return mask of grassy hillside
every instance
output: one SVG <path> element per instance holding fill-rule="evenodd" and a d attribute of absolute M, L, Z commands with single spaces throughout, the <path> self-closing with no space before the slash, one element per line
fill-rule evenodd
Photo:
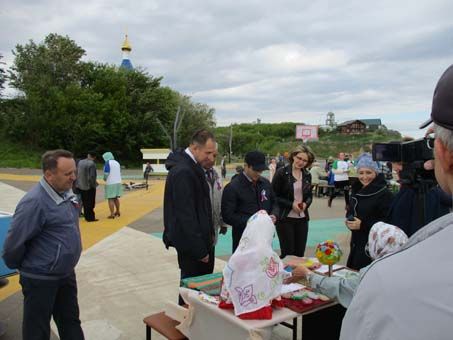
<path fill-rule="evenodd" d="M 401 140 L 401 135 L 394 131 L 381 131 L 379 132 L 370 132 L 360 135 L 344 135 L 337 133 L 330 133 L 322 135 L 318 142 L 310 142 L 308 143 L 318 158 L 326 158 L 329 156 L 335 156 L 340 152 L 352 153 L 356 156 L 364 151 L 369 151 L 373 142 L 387 142 L 397 140 Z"/>
<path fill-rule="evenodd" d="M 16 168 L 40 168 L 40 160 L 43 150 L 35 149 L 18 144 L 12 143 L 6 140 L 0 135 L 0 167 L 5 168 L 5 167 Z"/>
<path fill-rule="evenodd" d="M 262 151 L 266 154 L 273 155 L 281 154 L 292 149 L 295 146 L 302 143 L 300 140 L 295 140 L 295 131 L 296 123 L 286 123 L 268 124 L 239 124 L 233 125 L 233 135 L 232 146 L 234 158 L 242 158 L 245 153 L 251 150 L 257 149 Z M 388 130 L 382 130 L 374 132 L 369 132 L 359 135 L 343 135 L 338 132 L 330 132 L 319 130 L 319 142 L 308 142 L 319 159 L 335 156 L 342 151 L 356 155 L 369 147 L 372 142 L 386 142 L 394 140 L 401 140 L 401 136 L 399 132 Z M 230 127 L 218 127 L 215 132 L 221 154 L 227 154 L 229 149 L 228 143 L 230 132 Z"/>

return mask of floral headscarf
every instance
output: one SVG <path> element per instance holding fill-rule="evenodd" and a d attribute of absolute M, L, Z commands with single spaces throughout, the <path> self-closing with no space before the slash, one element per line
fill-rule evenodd
<path fill-rule="evenodd" d="M 367 247 L 369 255 L 373 260 L 377 259 L 383 256 L 397 251 L 407 242 L 408 238 L 406 234 L 399 228 L 393 225 L 382 222 L 377 222 L 372 227 L 369 234 Z"/>
<path fill-rule="evenodd" d="M 228 300 L 230 299 L 234 306 L 235 315 L 240 315 L 244 313 L 255 311 L 270 305 L 272 300 L 281 295 L 282 281 L 291 275 L 284 270 L 284 266 L 279 257 L 272 248 L 272 242 L 275 231 L 275 227 L 266 211 L 262 210 L 250 217 L 241 239 L 238 247 L 227 263 L 223 271 L 224 279 L 224 286 L 222 290 L 222 298 Z"/>

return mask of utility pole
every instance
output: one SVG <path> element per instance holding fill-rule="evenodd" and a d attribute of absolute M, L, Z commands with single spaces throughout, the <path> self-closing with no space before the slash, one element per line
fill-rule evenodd
<path fill-rule="evenodd" d="M 184 115 L 184 110 L 181 115 L 180 117 L 181 110 L 181 106 L 179 106 L 175 117 L 173 132 L 173 141 L 174 151 L 177 147 L 177 134 L 180 128 Z"/>
<path fill-rule="evenodd" d="M 184 110 L 182 114 L 181 113 L 181 106 L 178 106 L 178 110 L 177 110 L 173 126 L 173 133 L 171 136 L 170 134 L 162 123 L 157 116 L 156 119 L 159 125 L 169 140 L 170 145 L 170 149 L 173 151 L 176 150 L 177 146 L 177 134 L 179 130 L 184 116 Z"/>
<path fill-rule="evenodd" d="M 232 124 L 230 124 L 230 128 L 229 143 L 229 163 L 231 163 L 232 147 L 233 128 Z"/>

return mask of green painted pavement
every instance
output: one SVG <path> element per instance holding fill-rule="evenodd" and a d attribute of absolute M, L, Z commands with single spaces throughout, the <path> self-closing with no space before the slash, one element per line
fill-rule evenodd
<path fill-rule="evenodd" d="M 324 219 L 322 220 L 313 220 L 309 222 L 309 229 L 307 245 L 309 247 L 314 247 L 319 243 L 329 239 L 336 240 L 339 234 L 344 234 L 348 231 L 344 224 L 344 219 Z M 229 227 L 226 235 L 220 235 L 215 251 L 215 256 L 224 256 L 231 255 L 232 251 L 232 241 L 231 230 Z M 273 242 L 273 249 L 278 250 L 280 249 L 277 235 L 275 235 Z M 150 234 L 161 239 L 163 232 Z"/>

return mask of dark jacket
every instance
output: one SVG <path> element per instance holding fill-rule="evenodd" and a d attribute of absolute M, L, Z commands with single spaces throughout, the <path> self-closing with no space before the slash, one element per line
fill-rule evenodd
<path fill-rule="evenodd" d="M 254 186 L 242 172 L 232 179 L 230 183 L 225 186 L 222 197 L 221 209 L 222 213 L 223 221 L 235 228 L 245 228 L 249 218 L 259 210 L 265 210 L 270 214 L 275 214 L 275 198 L 269 180 L 263 177 L 259 178 L 256 184 L 256 189 Z"/>
<path fill-rule="evenodd" d="M 42 279 L 53 277 L 64 277 L 72 273 L 81 255 L 82 247 L 79 226 L 79 206 L 71 190 L 62 195 L 57 194 L 45 180 L 42 180 L 26 194 L 17 205 L 3 248 L 3 258 L 7 266 L 12 269 L 19 269 L 22 275 Z"/>
<path fill-rule="evenodd" d="M 374 180 L 364 188 L 359 180 L 353 184 L 349 207 L 347 215 L 353 215 L 361 220 L 360 230 L 355 230 L 351 231 L 350 255 L 347 262 L 347 266 L 353 269 L 358 270 L 366 266 L 372 262 L 371 258 L 365 253 L 365 247 L 368 241 L 368 236 L 371 228 L 376 222 L 385 221 L 387 215 L 391 204 L 393 196 L 386 186 L 386 182 L 383 174 L 378 174 Z"/>
<path fill-rule="evenodd" d="M 279 214 L 278 218 L 279 220 L 287 217 L 289 213 L 292 209 L 292 205 L 294 201 L 294 184 L 296 180 L 292 174 L 292 165 L 288 165 L 279 169 L 274 176 L 272 183 L 272 187 L 276 197 L 276 201 L 279 207 Z M 311 174 L 307 169 L 302 169 L 302 186 L 303 202 L 307 204 L 307 208 L 304 212 L 308 221 L 309 219 L 308 207 L 311 205 L 312 201 Z"/>
<path fill-rule="evenodd" d="M 91 189 L 95 189 L 97 186 L 97 174 L 96 165 L 94 161 L 90 159 L 86 158 L 79 161 L 77 165 L 77 174 L 76 187 L 81 190 L 87 191 Z"/>
<path fill-rule="evenodd" d="M 389 211 L 387 222 L 397 226 L 403 230 L 409 238 L 418 230 L 432 221 L 450 212 L 452 204 L 451 196 L 448 195 L 438 186 L 431 188 L 428 192 L 419 194 L 418 190 L 412 186 L 406 185 L 402 185 L 395 197 Z M 423 205 L 424 200 L 424 209 L 422 209 Z"/>
<path fill-rule="evenodd" d="M 200 259 L 208 255 L 213 246 L 214 236 L 214 231 L 212 219 L 212 213 L 208 183 L 205 178 L 205 173 L 201 166 L 193 161 L 183 150 L 178 150 L 171 153 L 168 157 L 165 164 L 168 172 L 165 188 L 164 199 L 164 229 L 163 240 L 167 248 L 171 246 L 175 248 L 181 254 L 185 254 L 196 260 Z"/>

